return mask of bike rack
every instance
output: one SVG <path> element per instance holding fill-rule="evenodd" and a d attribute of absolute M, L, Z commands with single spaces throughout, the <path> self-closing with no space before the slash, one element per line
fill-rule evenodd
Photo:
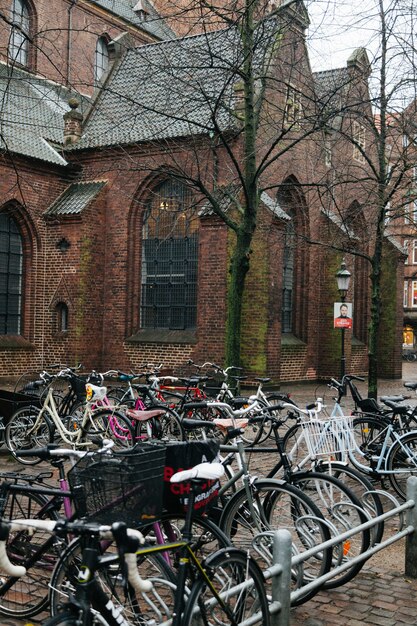
<path fill-rule="evenodd" d="M 405 558 L 405 575 L 412 578 L 417 578 L 417 513 L 417 477 L 412 476 L 407 479 L 407 498 L 406 502 L 379 516 L 300 554 L 292 556 L 292 540 L 290 532 L 284 529 L 273 531 L 273 564 L 263 573 L 266 579 L 272 578 L 272 601 L 270 605 L 271 621 L 271 626 L 290 626 L 290 602 L 296 599 L 307 591 L 320 588 L 323 584 L 337 575 L 348 569 L 354 564 L 364 561 L 379 551 L 405 537 L 406 541 Z M 347 563 L 341 565 L 306 585 L 300 590 L 291 591 L 290 587 L 291 575 L 291 568 L 306 560 L 322 550 L 336 545 L 358 533 L 371 528 L 383 521 L 391 518 L 405 511 L 407 515 L 407 526 L 403 529 L 384 541 L 371 547 L 365 552 L 355 557 Z"/>

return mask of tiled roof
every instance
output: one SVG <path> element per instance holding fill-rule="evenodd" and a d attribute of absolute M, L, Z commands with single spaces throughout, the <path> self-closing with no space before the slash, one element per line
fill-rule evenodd
<path fill-rule="evenodd" d="M 240 38 L 235 28 L 139 47 L 128 51 L 101 93 L 87 122 L 81 140 L 73 149 L 125 144 L 202 134 L 214 129 L 213 117 L 221 130 L 236 128 L 236 118 L 231 112 L 235 107 L 235 84 L 240 80 L 238 70 L 243 61 Z M 277 20 L 269 20 L 258 35 L 255 60 L 263 56 L 267 43 L 271 43 L 278 29 Z"/>
<path fill-rule="evenodd" d="M 279 218 L 287 221 L 291 221 L 291 217 L 282 209 L 277 200 L 274 200 L 270 195 L 265 192 L 262 192 L 260 198 L 261 202 L 273 213 Z"/>
<path fill-rule="evenodd" d="M 66 165 L 66 160 L 60 155 L 60 147 L 63 143 L 63 114 L 70 109 L 67 103 L 72 94 L 66 88 L 47 80 L 30 74 L 0 62 L 0 97 L 1 101 L 0 144 L 0 149 L 60 165 Z"/>
<path fill-rule="evenodd" d="M 143 0 L 142 4 L 146 8 L 147 14 L 145 21 L 133 10 L 138 0 L 91 0 L 93 3 L 98 5 L 110 12 L 139 27 L 162 40 L 175 38 L 175 34 L 172 30 L 154 8 L 151 2 Z"/>
<path fill-rule="evenodd" d="M 95 198 L 106 183 L 106 181 L 92 181 L 88 182 L 73 183 L 55 200 L 45 213 L 46 216 L 61 215 L 77 215 L 81 213 L 91 201 Z"/>

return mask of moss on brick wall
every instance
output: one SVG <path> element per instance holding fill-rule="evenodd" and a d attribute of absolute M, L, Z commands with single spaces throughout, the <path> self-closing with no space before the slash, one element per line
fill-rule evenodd
<path fill-rule="evenodd" d="M 261 227 L 256 233 L 252 243 L 252 252 L 250 262 L 250 269 L 246 281 L 246 287 L 244 296 L 241 352 L 243 368 L 248 371 L 261 375 L 266 374 L 267 364 L 267 356 L 266 345 L 268 333 L 269 301 L 269 264 L 268 241 Z"/>
<path fill-rule="evenodd" d="M 397 266 L 398 258 L 391 246 L 385 246 L 383 252 L 381 267 L 381 317 L 379 333 L 378 350 L 378 360 L 379 376 L 383 377 L 391 375 L 391 367 L 396 349 L 396 344 L 398 340 L 397 329 L 397 301 L 396 297 L 397 289 Z"/>
<path fill-rule="evenodd" d="M 86 319 L 88 321 L 88 316 L 85 315 L 90 297 L 92 289 L 94 289 L 94 283 L 97 277 L 95 277 L 91 267 L 92 253 L 92 240 L 88 237 L 82 237 L 80 244 L 80 253 L 78 279 L 77 302 L 75 313 L 75 325 L 76 349 L 75 360 L 78 361 L 83 353 L 83 349 L 82 344 L 88 340 L 88 328 L 86 328 Z"/>

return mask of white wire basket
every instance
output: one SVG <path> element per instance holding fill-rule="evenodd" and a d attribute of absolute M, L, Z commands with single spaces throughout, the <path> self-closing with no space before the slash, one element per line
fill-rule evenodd
<path fill-rule="evenodd" d="M 350 416 L 339 416 L 328 418 L 325 420 L 313 419 L 308 421 L 302 422 L 302 426 L 305 440 L 308 449 L 309 455 L 314 457 L 321 456 L 330 456 L 340 453 L 342 454 L 348 451 L 356 448 L 356 444 L 353 432 L 353 418 Z"/>

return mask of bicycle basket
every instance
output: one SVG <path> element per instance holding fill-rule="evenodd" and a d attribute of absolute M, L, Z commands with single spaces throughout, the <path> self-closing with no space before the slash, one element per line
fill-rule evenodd
<path fill-rule="evenodd" d="M 163 478 L 165 462 L 165 445 L 158 442 L 147 442 L 138 445 L 128 452 L 106 456 L 83 457 L 68 473 L 68 480 L 73 496 L 74 506 L 77 516 L 99 523 L 110 524 L 116 521 L 124 521 L 128 525 L 136 527 L 155 521 L 161 515 L 163 494 Z"/>
<path fill-rule="evenodd" d="M 302 423 L 302 427 L 309 455 L 314 457 L 319 456 L 327 456 L 345 452 L 352 450 L 356 447 L 353 431 L 353 421 L 351 416 L 340 416 L 322 420 L 314 419 Z"/>

